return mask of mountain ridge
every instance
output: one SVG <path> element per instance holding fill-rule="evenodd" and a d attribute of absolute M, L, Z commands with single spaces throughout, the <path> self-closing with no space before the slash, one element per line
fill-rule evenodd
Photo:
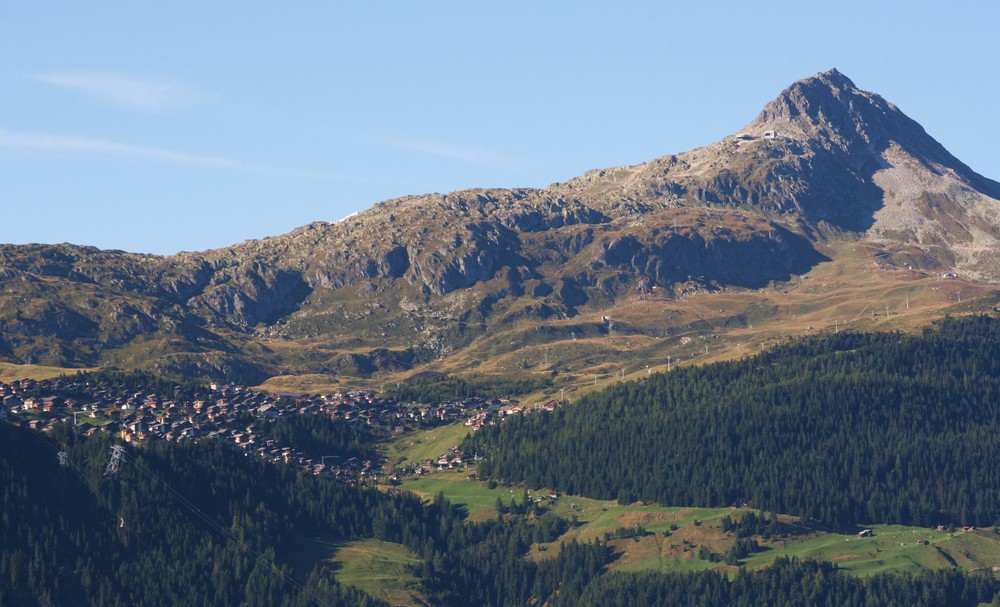
<path fill-rule="evenodd" d="M 0 245 L 0 279 L 7 293 L 0 297 L 0 355 L 11 361 L 90 365 L 157 361 L 163 370 L 215 374 L 258 368 L 261 372 L 350 370 L 376 349 L 387 353 L 361 367 L 408 366 L 442 357 L 497 329 L 530 317 L 540 323 L 613 307 L 638 289 L 670 299 L 693 293 L 731 288 L 756 289 L 800 275 L 828 258 L 816 248 L 831 238 L 875 243 L 907 265 L 929 272 L 954 272 L 991 285 L 1000 282 L 1000 185 L 970 170 L 889 101 L 860 90 L 835 68 L 791 84 L 740 132 L 703 147 L 637 165 L 594 170 L 545 188 L 481 189 L 395 198 L 333 223 L 315 222 L 290 232 L 221 249 L 163 257 L 64 245 Z M 340 362 L 332 366 L 277 356 L 269 340 L 325 345 Z"/>

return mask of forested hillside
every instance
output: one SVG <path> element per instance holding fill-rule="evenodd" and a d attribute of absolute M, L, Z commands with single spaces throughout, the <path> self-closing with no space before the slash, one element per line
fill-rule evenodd
<path fill-rule="evenodd" d="M 851 579 L 827 564 L 780 560 L 769 570 L 729 578 L 719 572 L 633 574 L 609 572 L 618 557 L 612 542 L 556 542 L 578 524 L 525 499 L 476 524 L 441 496 L 425 503 L 410 493 L 359 488 L 250 457 L 227 441 L 154 442 L 138 448 L 125 446 L 117 473 L 106 472 L 114 439 L 101 433 L 87 439 L 66 425 L 44 434 L 0 421 L 0 605 L 36 606 L 219 605 L 306 607 L 387 605 L 337 581 L 333 556 L 339 547 L 370 538 L 400 545 L 416 558 L 410 568 L 423 598 L 433 607 L 475 607 L 633 605 L 973 605 L 997 599 L 994 580 L 958 571 Z M 997 402 L 996 320 L 979 318 L 948 322 L 922 336 L 844 334 L 800 343 L 745 361 L 679 371 L 638 384 L 627 384 L 551 415 L 538 413 L 483 432 L 468 444 L 490 455 L 481 470 L 497 476 L 503 463 L 535 475 L 547 469 L 543 482 L 575 492 L 606 490 L 624 500 L 652 497 L 675 504 L 746 499 L 771 510 L 796 509 L 844 526 L 864 516 L 891 520 L 901 512 L 914 519 L 992 521 L 994 504 L 986 498 L 998 487 L 987 463 L 996 458 Z M 299 448 L 363 456 L 371 452 L 373 438 L 358 428 L 312 418 L 274 423 L 269 430 Z M 549 545 L 541 559 L 532 546 Z M 843 480 L 857 476 L 858 488 Z"/>
<path fill-rule="evenodd" d="M 720 506 L 746 502 L 757 508 L 793 514 L 843 529 L 859 523 L 954 524 L 987 525 L 1000 522 L 1000 470 L 994 464 L 1000 457 L 1000 321 L 987 315 L 946 321 L 920 335 L 843 333 L 807 339 L 740 361 L 680 369 L 639 382 L 618 385 L 554 412 L 521 417 L 499 426 L 485 428 L 464 444 L 467 451 L 485 455 L 479 475 L 623 502 L 652 500 L 665 504 Z"/>
<path fill-rule="evenodd" d="M 439 607 L 522 605 L 550 598 L 557 588 L 576 593 L 606 565 L 609 555 L 603 544 L 570 545 L 556 559 L 539 564 L 522 559 L 532 542 L 550 541 L 566 530 L 567 521 L 553 517 L 530 521 L 524 516 L 474 525 L 465 523 L 463 515 L 441 498 L 426 506 L 412 495 L 359 489 L 246 457 L 230 445 L 217 441 L 177 444 L 160 443 L 139 451 L 128 450 L 117 474 L 104 475 L 112 442 L 105 438 L 82 439 L 65 428 L 50 438 L 0 421 L 0 605 L 122 605 L 371 606 L 383 604 L 337 583 L 327 555 L 309 560 L 309 553 L 356 538 L 377 538 L 402 544 L 423 558 L 418 574 L 430 599 Z M 61 448 L 68 454 L 68 466 L 60 466 L 56 455 Z"/>
<path fill-rule="evenodd" d="M 772 569 L 755 573 L 742 572 L 731 579 L 714 573 L 680 574 L 647 573 L 633 574 L 611 574 L 592 583 L 581 597 L 574 597 L 572 602 L 556 600 L 554 607 L 651 607 L 681 605 L 685 607 L 757 607 L 763 605 L 780 605 L 784 607 L 807 607 L 861 605 L 924 607 L 932 606 L 973 607 L 989 600 L 993 595 L 993 585 L 986 577 L 968 577 L 956 572 L 938 572 L 917 577 L 890 575 L 880 575 L 866 581 L 837 574 L 833 565 L 782 559 Z"/>

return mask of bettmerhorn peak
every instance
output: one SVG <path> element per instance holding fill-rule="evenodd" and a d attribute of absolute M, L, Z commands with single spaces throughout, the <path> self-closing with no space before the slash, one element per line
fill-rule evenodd
<path fill-rule="evenodd" d="M 787 137 L 815 140 L 827 148 L 851 154 L 878 153 L 893 141 L 938 162 L 954 163 L 958 162 L 943 147 L 927 135 L 919 124 L 905 116 L 898 108 L 878 95 L 858 89 L 850 79 L 834 69 L 798 81 L 787 88 L 775 99 L 766 105 L 748 129 L 776 131 Z"/>
<path fill-rule="evenodd" d="M 834 68 L 793 83 L 776 98 L 765 106 L 758 116 L 745 130 L 753 132 L 773 131 L 794 139 L 809 139 L 826 147 L 862 157 L 868 154 L 880 154 L 895 144 L 923 161 L 948 167 L 985 193 L 996 198 L 1000 193 L 1000 185 L 977 174 L 947 151 L 942 145 L 925 132 L 922 126 L 878 94 L 861 90 L 849 78 Z"/>
<path fill-rule="evenodd" d="M 792 83 L 764 108 L 738 137 L 772 138 L 772 159 L 753 163 L 767 168 L 768 180 L 793 181 L 786 189 L 797 210 L 808 220 L 863 234 L 866 239 L 881 243 L 911 246 L 967 277 L 995 282 L 1000 278 L 1000 184 L 980 175 L 952 155 L 917 123 L 880 95 L 861 90 L 845 75 L 834 69 Z"/>

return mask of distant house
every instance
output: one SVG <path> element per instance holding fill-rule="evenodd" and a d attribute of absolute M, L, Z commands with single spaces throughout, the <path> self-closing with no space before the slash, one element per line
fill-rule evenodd
<path fill-rule="evenodd" d="M 48 397 L 42 398 L 39 404 L 40 407 L 43 412 L 53 412 L 62 405 L 62 398 L 55 396 Z"/>
<path fill-rule="evenodd" d="M 869 537 L 873 536 L 873 532 L 872 529 L 864 529 L 858 533 L 857 535 L 859 539 L 860 538 Z"/>

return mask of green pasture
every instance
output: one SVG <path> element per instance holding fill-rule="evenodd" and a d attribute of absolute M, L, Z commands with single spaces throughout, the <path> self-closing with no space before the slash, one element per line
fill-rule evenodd
<path fill-rule="evenodd" d="M 421 560 L 404 546 L 379 540 L 370 539 L 348 543 L 339 549 L 331 560 L 338 566 L 336 577 L 341 584 L 355 587 L 375 598 L 381 599 L 394 606 L 400 605 L 417 607 L 428 604 L 420 591 L 420 582 L 414 573 L 414 568 L 420 566 Z"/>

